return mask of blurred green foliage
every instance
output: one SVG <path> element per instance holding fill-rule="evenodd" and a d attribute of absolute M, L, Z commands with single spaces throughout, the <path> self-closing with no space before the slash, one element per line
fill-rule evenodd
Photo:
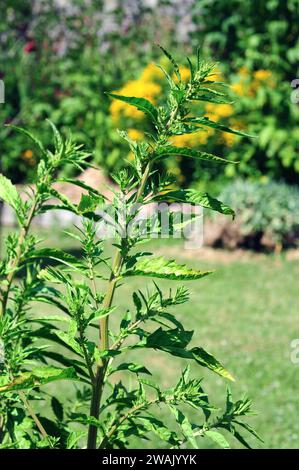
<path fill-rule="evenodd" d="M 6 103 L 0 107 L 1 123 L 13 123 L 36 129 L 44 118 L 50 118 L 64 134 L 70 128 L 76 140 L 85 144 L 93 153 L 95 163 L 102 166 L 106 172 L 117 171 L 121 165 L 121 155 L 127 150 L 115 130 L 120 125 L 111 118 L 109 101 L 104 92 L 108 89 L 119 90 L 143 75 L 145 64 L 160 61 L 159 50 L 153 45 L 157 40 L 169 48 L 179 47 L 186 52 L 200 44 L 202 55 L 217 57 L 220 63 L 220 72 L 233 88 L 232 98 L 234 102 L 231 111 L 218 115 L 219 123 L 237 125 L 249 133 L 256 135 L 256 139 L 236 138 L 232 141 L 218 138 L 216 133 L 209 135 L 205 142 L 191 142 L 192 147 L 204 146 L 207 151 L 240 161 L 239 165 L 228 165 L 213 169 L 214 190 L 220 191 L 223 185 L 236 173 L 246 178 L 255 179 L 267 177 L 293 183 L 297 183 L 299 170 L 298 148 L 299 136 L 299 107 L 291 100 L 292 88 L 291 83 L 299 74 L 299 46 L 297 28 L 299 17 L 299 0 L 254 2 L 238 0 L 227 1 L 189 0 L 185 2 L 169 1 L 89 1 L 60 2 L 56 0 L 33 2 L 26 0 L 8 0 L 3 9 L 3 18 L 0 24 L 0 41 L 5 51 L 0 58 L 0 78 L 4 79 L 6 90 Z M 21 135 L 13 141 L 7 137 L 11 132 L 2 126 L 0 130 L 1 170 L 16 182 L 30 180 L 36 157 L 35 148 L 30 148 Z M 211 185 L 210 180 L 201 180 L 205 163 L 189 161 L 183 164 L 176 160 L 169 169 L 186 184 L 198 187 L 198 180 L 205 189 Z M 42 139 L 48 145 L 50 137 L 45 127 Z M 146 130 L 132 119 L 132 126 Z M 202 109 L 205 114 L 213 114 L 213 110 Z M 257 73 L 263 78 L 256 81 Z"/>
<path fill-rule="evenodd" d="M 197 2 L 202 6 L 196 19 L 203 25 L 200 35 L 205 51 L 219 58 L 231 75 L 244 66 L 250 73 L 257 69 L 269 70 L 275 78 L 275 87 L 270 87 L 267 80 L 254 97 L 246 95 L 236 103 L 237 112 L 246 115 L 247 130 L 256 134 L 258 138 L 253 141 L 243 141 L 235 147 L 231 157 L 242 161 L 235 171 L 245 176 L 256 177 L 267 175 L 293 183 L 298 181 L 299 165 L 298 153 L 299 129 L 298 123 L 299 115 L 299 106 L 291 101 L 292 88 L 291 83 L 299 74 L 299 39 L 298 35 L 299 7 L 299 0 L 266 0 L 262 2 L 254 2 L 247 0 L 233 0 L 229 2 L 220 0 L 212 2 L 207 1 Z M 230 177 L 235 170 L 230 167 L 225 171 Z"/>
<path fill-rule="evenodd" d="M 222 192 L 221 197 L 229 204 L 236 208 L 237 219 L 241 225 L 241 233 L 247 237 L 254 238 L 256 245 L 260 243 L 263 236 L 279 250 L 282 246 L 287 246 L 294 245 L 298 239 L 299 227 L 299 189 L 281 183 L 270 181 L 266 183 L 237 180 L 226 186 Z"/>

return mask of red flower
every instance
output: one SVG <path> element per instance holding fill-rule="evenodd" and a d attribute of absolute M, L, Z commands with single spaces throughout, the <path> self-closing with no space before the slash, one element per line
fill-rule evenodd
<path fill-rule="evenodd" d="M 23 50 L 26 54 L 30 53 L 36 50 L 35 43 L 32 39 L 31 41 L 27 42 L 24 47 Z"/>

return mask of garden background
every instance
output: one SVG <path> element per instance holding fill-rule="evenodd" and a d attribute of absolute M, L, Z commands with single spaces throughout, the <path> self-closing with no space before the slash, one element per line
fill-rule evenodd
<path fill-rule="evenodd" d="M 258 415 L 253 419 L 255 427 L 264 440 L 260 447 L 297 448 L 299 443 L 299 425 L 295 418 L 299 403 L 298 385 L 299 369 L 291 360 L 291 342 L 299 336 L 298 320 L 299 198 L 298 180 L 299 170 L 299 98 L 294 80 L 299 76 L 299 4 L 298 0 L 252 2 L 248 0 L 192 0 L 178 1 L 138 0 L 83 1 L 53 0 L 47 1 L 7 0 L 3 6 L 0 27 L 0 78 L 5 86 L 5 102 L 0 104 L 0 144 L 1 172 L 21 186 L 30 183 L 36 164 L 37 155 L 24 136 L 14 134 L 2 124 L 16 124 L 37 132 L 46 146 L 51 138 L 45 119 L 50 119 L 65 136 L 69 129 L 77 141 L 84 144 L 98 170 L 89 170 L 84 174 L 73 174 L 66 168 L 63 176 L 75 176 L 103 190 L 111 172 L 120 170 L 127 148 L 115 130 L 129 128 L 129 135 L 136 140 L 149 130 L 141 113 L 119 101 L 111 102 L 104 91 L 115 91 L 124 95 L 145 96 L 156 105 L 162 88 L 161 71 L 155 64 L 166 65 L 156 42 L 172 51 L 181 65 L 181 74 L 188 80 L 188 70 L 184 57 L 195 53 L 198 46 L 202 57 L 217 60 L 219 80 L 231 85 L 231 104 L 206 104 L 205 113 L 211 119 L 255 135 L 254 140 L 231 134 L 218 134 L 213 129 L 200 135 L 175 136 L 174 144 L 199 148 L 240 162 L 236 165 L 213 166 L 205 179 L 205 162 L 175 159 L 165 168 L 176 176 L 178 183 L 192 188 L 210 191 L 238 210 L 235 221 L 205 216 L 205 247 L 184 252 L 180 241 L 156 241 L 157 250 L 183 260 L 192 259 L 196 266 L 218 268 L 213 281 L 203 280 L 205 288 L 193 288 L 193 297 L 184 314 L 187 327 L 196 325 L 197 338 L 204 338 L 207 349 L 226 359 L 237 379 L 232 390 L 245 392 L 253 398 Z M 36 229 L 49 242 L 73 251 L 78 249 L 68 237 L 58 238 L 49 230 L 55 223 L 70 224 L 62 214 L 58 220 L 41 220 Z M 166 386 L 176 373 L 166 361 L 155 364 L 157 374 Z M 13 221 L 7 208 L 2 208 L 2 232 L 13 231 Z M 209 391 L 216 401 L 222 380 L 212 379 Z M 77 201 L 79 194 L 71 193 L 70 198 Z M 59 190 L 68 192 L 69 188 L 61 186 Z M 152 353 L 148 361 L 156 361 Z M 124 308 L 128 299 L 123 295 Z"/>

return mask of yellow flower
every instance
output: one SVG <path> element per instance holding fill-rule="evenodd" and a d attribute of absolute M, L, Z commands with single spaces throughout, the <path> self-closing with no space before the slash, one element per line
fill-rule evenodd
<path fill-rule="evenodd" d="M 162 71 L 156 64 L 152 63 L 149 63 L 144 69 L 141 75 L 140 80 L 142 80 L 148 82 L 154 81 L 156 80 L 160 80 L 164 78 L 164 75 Z"/>
<path fill-rule="evenodd" d="M 231 85 L 231 88 L 237 95 L 242 96 L 246 95 L 246 87 L 245 87 L 243 82 L 241 81 L 236 83 L 235 83 Z"/>
<path fill-rule="evenodd" d="M 206 143 L 208 139 L 214 132 L 215 131 L 211 128 L 207 128 L 203 131 L 204 130 L 199 130 L 199 131 L 195 133 L 182 135 L 173 136 L 172 135 L 171 140 L 173 144 L 179 147 L 188 147 L 195 148 Z"/>
<path fill-rule="evenodd" d="M 128 161 L 134 161 L 134 157 L 135 158 L 133 153 L 131 150 L 128 154 L 127 159 L 128 157 Z"/>
<path fill-rule="evenodd" d="M 129 81 L 119 90 L 115 93 L 126 96 L 143 97 L 155 104 L 156 98 L 161 91 L 161 86 L 155 83 L 151 82 L 145 82 L 141 80 L 133 80 Z M 110 112 L 114 121 L 118 121 L 121 116 L 132 118 L 140 119 L 144 119 L 144 114 L 133 106 L 126 103 L 118 100 L 113 100 L 110 106 Z"/>
<path fill-rule="evenodd" d="M 235 138 L 236 140 L 237 136 L 238 135 L 225 132 L 222 132 L 219 137 L 221 142 L 230 147 L 235 143 Z M 242 122 L 238 121 L 235 119 L 231 119 L 229 124 L 231 128 L 232 128 L 235 130 L 240 130 L 244 129 L 244 125 Z"/>
<path fill-rule="evenodd" d="M 274 83 L 272 72 L 269 70 L 261 69 L 259 70 L 258 70 L 253 73 L 254 79 L 252 82 L 251 86 L 251 90 L 253 93 L 260 87 L 261 83 L 266 82 L 267 86 L 270 87 L 274 87 L 275 85 L 275 81 Z"/>
<path fill-rule="evenodd" d="M 221 134 L 221 139 L 225 145 L 226 145 L 230 147 L 233 145 L 236 137 L 236 135 L 234 134 L 224 132 L 224 133 Z"/>
<path fill-rule="evenodd" d="M 233 113 L 233 107 L 229 104 L 219 104 L 207 103 L 206 107 L 205 107 L 207 115 L 211 120 L 216 120 L 216 121 L 222 118 L 226 118 L 230 117 Z"/>
<path fill-rule="evenodd" d="M 249 75 L 249 71 L 247 67 L 243 66 L 239 69 L 238 74 L 242 76 L 247 76 Z"/>
<path fill-rule="evenodd" d="M 129 128 L 131 129 L 128 129 L 128 136 L 133 140 L 137 140 L 135 141 L 142 140 L 144 136 L 144 134 L 143 132 L 133 128 Z"/>
<path fill-rule="evenodd" d="M 191 79 L 190 78 L 191 74 L 190 73 L 190 69 L 184 66 L 180 66 L 179 69 L 181 77 L 183 82 L 186 82 Z M 173 74 L 173 79 L 176 83 L 178 80 L 176 74 Z"/>
<path fill-rule="evenodd" d="M 265 81 L 271 78 L 272 78 L 272 74 L 270 70 L 261 69 L 256 71 L 253 74 L 254 78 L 259 81 Z"/>
<path fill-rule="evenodd" d="M 190 69 L 184 66 L 180 66 L 182 67 L 179 67 L 179 69 L 182 80 L 183 81 L 187 82 L 190 78 Z"/>
<path fill-rule="evenodd" d="M 218 81 L 223 81 L 224 77 L 223 78 L 223 74 L 219 67 L 215 67 L 211 72 L 209 75 L 209 79 L 211 76 L 211 80 Z"/>

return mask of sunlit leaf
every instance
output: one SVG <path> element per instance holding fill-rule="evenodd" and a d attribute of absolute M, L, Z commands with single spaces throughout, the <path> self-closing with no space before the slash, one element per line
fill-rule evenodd
<path fill-rule="evenodd" d="M 168 279 L 175 280 L 192 280 L 199 279 L 208 275 L 214 271 L 201 271 L 189 268 L 185 265 L 181 265 L 177 264 L 174 260 L 167 260 L 163 257 L 153 258 L 139 259 L 135 264 L 132 269 L 127 270 L 124 274 L 126 276 L 145 276 Z"/>
<path fill-rule="evenodd" d="M 39 367 L 34 369 L 30 372 L 26 372 L 17 377 L 10 383 L 0 387 L 0 392 L 8 392 L 21 390 L 30 389 L 55 381 L 62 380 L 78 380 L 78 377 L 73 367 L 63 369 L 50 366 L 45 366 L 43 367 Z"/>
<path fill-rule="evenodd" d="M 196 159 L 208 161 L 213 161 L 223 163 L 237 163 L 234 161 L 228 160 L 206 152 L 204 152 L 186 147 L 178 147 L 170 145 L 166 145 L 168 146 L 161 147 L 155 150 L 153 158 L 158 160 L 161 159 L 166 158 L 170 156 L 183 156 Z"/>
<path fill-rule="evenodd" d="M 20 213 L 21 212 L 19 212 L 22 207 L 22 201 L 20 196 L 16 188 L 8 178 L 7 178 L 2 174 L 0 174 L 0 198 L 14 209 L 16 213 L 16 215 L 19 221 L 21 220 Z"/>
<path fill-rule="evenodd" d="M 205 431 L 204 435 L 208 437 L 220 447 L 223 448 L 230 448 L 230 446 L 226 439 L 224 437 L 220 432 L 213 430 L 209 430 Z"/>
<path fill-rule="evenodd" d="M 159 195 L 154 198 L 155 201 L 176 202 L 186 203 L 194 205 L 199 205 L 206 208 L 216 211 L 223 214 L 230 215 L 234 217 L 235 213 L 233 209 L 223 203 L 215 198 L 214 198 L 207 193 L 200 192 L 192 189 L 180 189 L 182 190 L 170 191 L 164 194 Z"/>
<path fill-rule="evenodd" d="M 125 96 L 112 93 L 107 93 L 110 97 L 114 98 L 129 104 L 135 107 L 142 112 L 147 115 L 150 116 L 154 123 L 156 123 L 158 118 L 158 112 L 154 105 L 151 102 L 144 98 L 141 98 Z"/>
<path fill-rule="evenodd" d="M 190 350 L 191 354 L 192 352 L 193 357 L 197 363 L 204 367 L 206 367 L 213 371 L 219 375 L 232 381 L 234 381 L 235 380 L 233 376 L 228 372 L 216 358 L 202 348 L 200 347 L 195 347 Z"/>

